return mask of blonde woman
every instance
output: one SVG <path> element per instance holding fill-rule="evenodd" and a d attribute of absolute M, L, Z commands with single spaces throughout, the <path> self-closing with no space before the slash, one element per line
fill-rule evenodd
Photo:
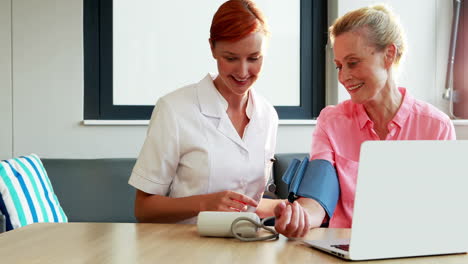
<path fill-rule="evenodd" d="M 326 212 L 318 200 L 302 197 L 292 204 L 284 202 L 278 205 L 275 210 L 277 230 L 287 236 L 294 237 L 304 236 L 310 228 L 317 227 L 329 220 L 329 227 L 342 228 L 350 228 L 352 221 L 357 172 L 359 160 L 360 146 L 366 140 L 455 140 L 455 131 L 449 117 L 430 104 L 415 99 L 406 88 L 397 86 L 395 71 L 405 52 L 404 34 L 396 18 L 387 7 L 380 4 L 352 11 L 337 19 L 329 29 L 330 38 L 333 44 L 334 62 L 338 71 L 338 79 L 352 98 L 335 106 L 328 106 L 320 114 L 314 131 L 310 156 L 312 160 L 326 160 L 334 167 L 339 183 L 339 200 L 333 213 Z"/>

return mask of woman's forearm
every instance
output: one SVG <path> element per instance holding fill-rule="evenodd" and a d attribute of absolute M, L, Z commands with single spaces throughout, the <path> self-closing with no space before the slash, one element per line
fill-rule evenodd
<path fill-rule="evenodd" d="M 139 222 L 164 222 L 168 223 L 181 221 L 198 215 L 199 211 L 227 211 L 240 212 L 248 210 L 249 207 L 258 207 L 258 203 L 248 196 L 233 191 L 227 190 L 215 193 L 206 194 L 177 198 L 173 198 L 157 195 L 150 194 L 137 190 L 135 205 L 135 215 Z"/>
<path fill-rule="evenodd" d="M 193 217 L 198 215 L 199 212 L 203 210 L 202 206 L 206 198 L 205 195 L 200 195 L 178 198 L 174 198 L 157 195 L 153 195 L 147 194 L 141 191 L 137 190 L 137 193 L 135 203 L 135 216 L 139 222 L 168 223 L 176 222 Z"/>
<path fill-rule="evenodd" d="M 276 199 L 262 198 L 256 211 L 256 213 L 260 218 L 264 218 L 272 216 L 274 216 L 274 208 L 280 203 L 285 200 L 280 199 Z"/>
<path fill-rule="evenodd" d="M 306 210 L 310 217 L 309 220 L 310 224 L 312 228 L 319 227 L 320 227 L 323 221 L 326 216 L 326 213 L 324 209 L 316 200 L 308 198 L 302 197 L 295 202 L 297 202 Z"/>
<path fill-rule="evenodd" d="M 326 213 L 322 206 L 316 201 L 312 199 L 308 198 L 300 197 L 296 202 L 300 204 L 307 212 L 310 215 L 309 220 L 311 227 L 320 227 L 323 221 L 326 216 Z M 273 199 L 263 198 L 260 202 L 256 212 L 260 218 L 264 218 L 274 216 L 274 210 L 277 205 L 282 202 L 287 200 L 281 199 Z"/>

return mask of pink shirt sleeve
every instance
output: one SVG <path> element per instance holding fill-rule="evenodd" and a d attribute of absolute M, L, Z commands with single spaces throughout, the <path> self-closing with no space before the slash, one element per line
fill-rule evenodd
<path fill-rule="evenodd" d="M 442 124 L 440 127 L 439 135 L 437 139 L 440 140 L 456 140 L 456 135 L 455 130 L 453 124 L 451 120 L 446 121 L 443 126 Z"/>
<path fill-rule="evenodd" d="M 329 137 L 326 133 L 322 126 L 322 122 L 328 122 L 319 117 L 317 121 L 317 124 L 312 136 L 312 143 L 310 156 L 310 160 L 319 159 L 323 159 L 329 161 L 335 167 L 334 151 L 330 142 Z"/>

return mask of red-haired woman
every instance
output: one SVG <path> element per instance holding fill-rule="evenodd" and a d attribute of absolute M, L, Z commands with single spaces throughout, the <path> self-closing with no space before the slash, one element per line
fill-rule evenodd
<path fill-rule="evenodd" d="M 271 104 L 252 89 L 262 69 L 264 51 L 268 35 L 268 28 L 264 16 L 251 0 L 230 0 L 221 5 L 213 17 L 209 42 L 213 57 L 217 62 L 218 74 L 209 74 L 197 83 L 183 87 L 159 99 L 155 107 L 145 141 L 128 183 L 136 188 L 135 215 L 139 222 L 166 222 L 195 223 L 199 211 L 255 211 L 262 217 L 272 214 L 275 201 L 261 201 L 265 186 L 271 170 L 271 162 L 275 149 L 278 120 L 277 114 Z"/>

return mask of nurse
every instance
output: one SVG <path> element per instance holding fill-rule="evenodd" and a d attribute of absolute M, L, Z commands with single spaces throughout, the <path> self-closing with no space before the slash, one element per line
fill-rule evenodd
<path fill-rule="evenodd" d="M 404 34 L 394 15 L 383 5 L 362 8 L 352 11 L 337 19 L 329 30 L 334 52 L 334 62 L 338 71 L 338 79 L 352 98 L 335 106 L 329 106 L 321 111 L 313 136 L 310 156 L 312 161 L 320 160 L 329 162 L 335 169 L 334 173 L 339 182 L 339 198 L 333 213 L 328 215 L 319 202 L 313 199 L 302 197 L 292 204 L 283 202 L 278 205 L 275 210 L 277 231 L 289 237 L 303 237 L 311 227 L 317 227 L 329 220 L 329 227 L 340 228 L 350 228 L 352 222 L 357 172 L 359 161 L 360 146 L 366 140 L 455 140 L 455 131 L 452 123 L 448 116 L 429 104 L 414 98 L 408 89 L 397 86 L 395 70 L 399 64 L 405 52 Z M 398 164 L 389 164 L 389 166 L 398 166 Z"/>
<path fill-rule="evenodd" d="M 261 200 L 271 170 L 272 162 L 275 151 L 278 117 L 274 107 L 252 88 L 261 73 L 267 39 L 269 33 L 267 24 L 263 14 L 251 0 L 230 0 L 221 5 L 213 17 L 210 33 L 209 43 L 213 58 L 217 61 L 218 74 L 208 74 L 198 82 L 181 88 L 160 98 L 157 103 L 152 115 L 146 138 L 128 183 L 136 188 L 135 215 L 139 222 L 163 222 L 196 223 L 196 217 L 200 211 L 247 211 L 256 212 L 262 217 L 273 214 L 273 207 L 278 202 Z"/>

